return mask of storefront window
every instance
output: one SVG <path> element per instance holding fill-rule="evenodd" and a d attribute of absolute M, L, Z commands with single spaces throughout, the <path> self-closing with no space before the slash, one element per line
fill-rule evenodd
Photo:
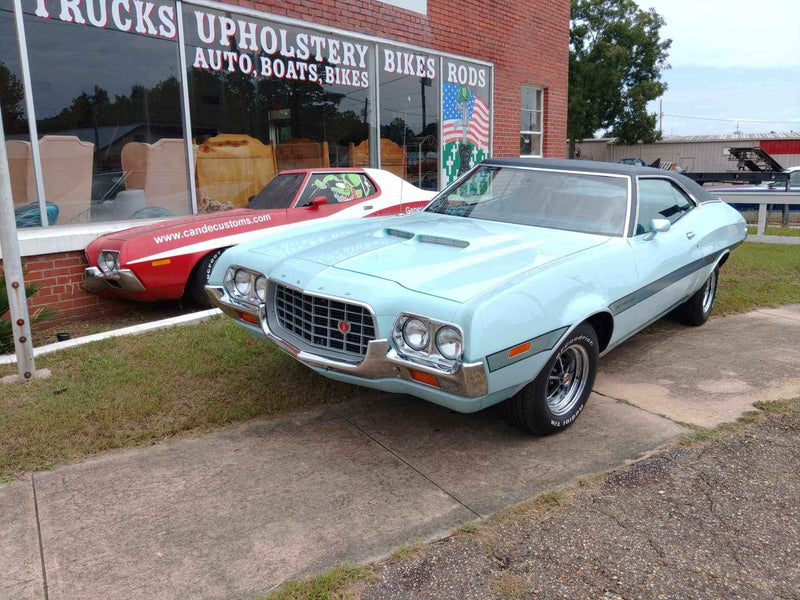
<path fill-rule="evenodd" d="M 489 156 L 490 136 L 491 70 L 486 66 L 445 58 L 443 62 L 442 105 L 442 188 Z"/>
<path fill-rule="evenodd" d="M 189 214 L 191 210 L 188 188 L 185 142 L 182 129 L 175 4 L 167 1 L 143 2 L 95 0 L 81 3 L 52 0 L 22 0 L 45 195 L 48 205 L 57 209 L 56 225 Z"/>
<path fill-rule="evenodd" d="M 17 227 L 34 227 L 42 224 L 33 167 L 32 155 L 25 104 L 23 78 L 14 19 L 14 9 L 12 0 L 0 0 L 0 38 L 3 42 L 0 46 L 0 101 L 11 182 L 12 196 L 15 211 Z"/>
<path fill-rule="evenodd" d="M 382 45 L 379 49 L 380 103 L 380 126 L 381 168 L 393 172 L 421 188 L 434 190 L 438 189 L 439 118 L 440 113 L 439 90 L 440 86 L 439 61 L 438 57 Z"/>
<path fill-rule="evenodd" d="M 369 82 L 374 52 L 372 45 L 311 30 L 297 28 L 227 12 L 185 5 L 184 18 L 192 131 L 197 146 L 196 176 L 199 210 L 245 206 L 279 171 L 311 168 L 355 166 L 359 148 L 368 147 L 373 108 Z"/>
<path fill-rule="evenodd" d="M 543 89 L 533 86 L 523 85 L 521 91 L 521 117 L 520 156 L 533 156 L 538 157 L 542 156 L 543 130 Z"/>

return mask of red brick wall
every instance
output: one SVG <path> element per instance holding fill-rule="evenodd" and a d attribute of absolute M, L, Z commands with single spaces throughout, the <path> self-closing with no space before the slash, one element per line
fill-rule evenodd
<path fill-rule="evenodd" d="M 35 286 L 40 290 L 27 300 L 30 314 L 45 307 L 55 310 L 56 314 L 48 323 L 70 320 L 76 318 L 94 318 L 122 314 L 126 311 L 127 304 L 123 302 L 107 300 L 86 292 L 83 288 L 84 270 L 88 265 L 83 251 L 70 252 L 27 257 L 23 258 L 26 284 Z M 0 261 L 0 270 L 2 270 L 2 261 Z"/>
<path fill-rule="evenodd" d="M 569 0 L 507 0 L 503 2 L 488 2 L 484 0 L 428 0 L 428 14 L 423 15 L 373 0 L 324 0 L 313 2 L 306 0 L 238 0 L 229 2 L 270 13 L 328 25 L 352 32 L 358 32 L 492 62 L 495 66 L 493 155 L 498 156 L 519 156 L 520 86 L 525 83 L 545 87 L 545 126 L 544 155 L 551 157 L 564 157 L 566 152 L 566 136 L 569 26 L 570 4 Z"/>

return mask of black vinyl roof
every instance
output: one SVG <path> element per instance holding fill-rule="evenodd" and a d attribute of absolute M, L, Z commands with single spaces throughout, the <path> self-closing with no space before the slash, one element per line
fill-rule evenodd
<path fill-rule="evenodd" d="M 673 179 L 693 194 L 700 203 L 718 200 L 717 198 L 691 179 L 675 172 L 654 168 L 591 160 L 571 159 L 527 158 L 493 158 L 484 160 L 481 164 L 492 166 L 519 167 L 534 167 L 561 170 L 577 171 L 590 173 L 613 174 L 631 177 L 659 176 Z"/>

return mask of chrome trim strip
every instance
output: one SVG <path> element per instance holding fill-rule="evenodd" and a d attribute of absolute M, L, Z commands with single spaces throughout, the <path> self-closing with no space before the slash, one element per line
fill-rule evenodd
<path fill-rule="evenodd" d="M 484 362 L 463 364 L 454 373 L 448 373 L 432 367 L 411 362 L 400 357 L 385 338 L 369 342 L 366 354 L 361 362 L 355 364 L 332 360 L 321 356 L 298 349 L 272 332 L 269 327 L 264 303 L 254 312 L 252 307 L 242 305 L 229 297 L 222 286 L 205 286 L 206 292 L 213 304 L 230 316 L 241 322 L 235 311 L 245 312 L 258 318 L 264 335 L 282 350 L 307 366 L 368 379 L 399 379 L 421 385 L 410 377 L 408 368 L 435 375 L 439 384 L 439 389 L 445 393 L 468 398 L 477 398 L 488 394 L 488 383 Z"/>

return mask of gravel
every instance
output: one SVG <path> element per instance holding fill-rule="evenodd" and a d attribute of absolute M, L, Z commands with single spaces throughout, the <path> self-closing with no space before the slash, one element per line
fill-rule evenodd
<path fill-rule="evenodd" d="M 577 599 L 800 598 L 800 410 L 787 413 L 770 416 L 721 441 L 670 449 L 589 485 L 535 500 L 479 525 L 471 533 L 461 533 L 378 565 L 371 583 L 356 593 L 366 599 L 421 598 L 562 598 Z"/>

